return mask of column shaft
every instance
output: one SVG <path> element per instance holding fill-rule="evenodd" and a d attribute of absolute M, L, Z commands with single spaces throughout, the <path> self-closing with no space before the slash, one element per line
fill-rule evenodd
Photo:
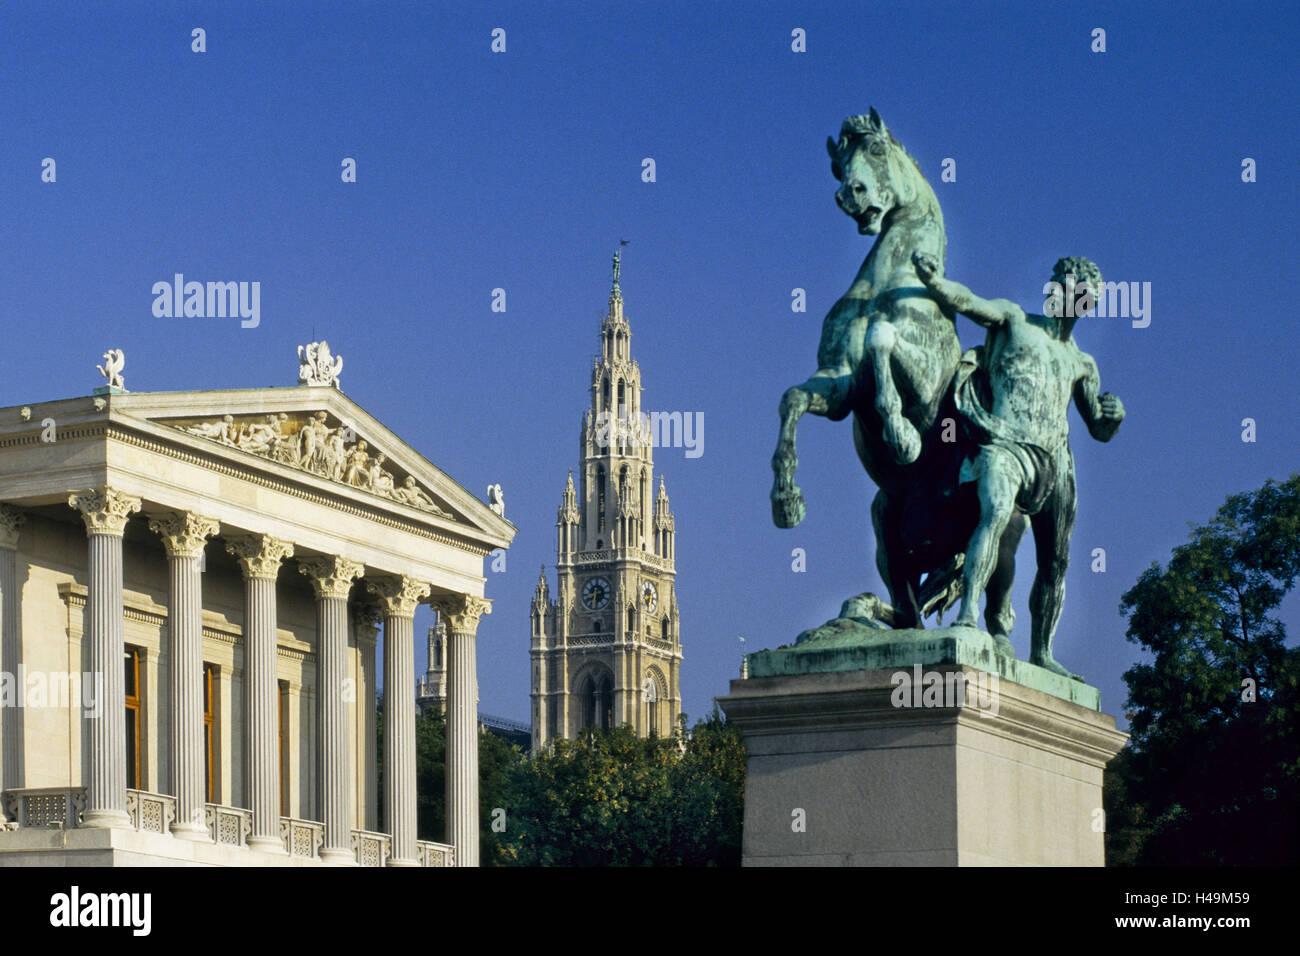
<path fill-rule="evenodd" d="M 21 593 L 18 579 L 16 550 L 19 525 L 23 519 L 21 514 L 6 506 L 0 506 L 0 671 L 13 676 L 12 680 L 19 681 L 19 667 L 21 660 L 21 635 L 19 631 L 19 608 Z M 22 726 L 22 708 L 0 706 L 0 822 L 6 819 L 2 794 L 7 789 L 17 789 L 21 784 L 21 763 L 23 741 Z"/>
<path fill-rule="evenodd" d="M 392 837 L 392 863 L 415 863 L 416 857 L 415 716 L 413 640 L 413 617 L 386 614 L 384 641 L 384 805 L 386 826 Z"/>
<path fill-rule="evenodd" d="M 245 637 L 248 752 L 248 805 L 254 817 L 249 841 L 250 847 L 276 852 L 284 850 L 279 828 L 281 809 L 279 743 L 279 698 L 276 670 L 277 647 L 275 579 L 248 576 L 245 581 L 246 609 Z"/>
<path fill-rule="evenodd" d="M 205 806 L 206 800 L 203 732 L 203 690 L 204 670 L 202 645 L 200 557 L 187 555 L 169 557 L 169 614 L 172 710 L 171 715 L 171 781 L 177 804 L 173 833 L 192 838 L 206 838 Z"/>
<path fill-rule="evenodd" d="M 415 698 L 413 618 L 416 606 L 429 593 L 430 585 L 403 575 L 394 575 L 367 581 L 367 589 L 379 597 L 384 616 L 384 788 L 385 825 L 391 836 L 390 865 L 418 865 L 416 854 L 417 830 L 415 754 Z"/>
<path fill-rule="evenodd" d="M 87 803 L 82 825 L 89 827 L 130 827 L 131 823 L 126 811 L 126 777 L 124 635 L 122 534 L 93 532 L 88 535 L 89 572 L 88 607 L 90 673 L 102 676 L 104 692 L 98 714 L 87 713 L 84 724 L 89 745 L 89 770 Z"/>
<path fill-rule="evenodd" d="M 279 831 L 281 805 L 279 729 L 279 697 L 277 679 L 277 621 L 276 580 L 281 562 L 293 554 L 293 545 L 266 535 L 250 535 L 227 539 L 227 550 L 238 559 L 245 580 L 245 611 L 244 634 L 246 718 L 246 776 L 247 803 L 253 817 L 248 844 L 251 849 L 272 853 L 287 853 Z"/>
<path fill-rule="evenodd" d="M 318 691 L 320 700 L 321 760 L 320 787 L 325 838 L 321 853 L 322 858 L 351 863 L 354 858 L 350 843 L 353 820 L 349 722 L 344 690 L 347 677 L 347 596 L 323 596 L 317 600 L 319 644 L 318 653 L 320 684 Z"/>
<path fill-rule="evenodd" d="M 479 865 L 479 825 L 476 642 L 475 630 L 453 627 L 449 628 L 449 656 L 450 676 L 448 693 L 447 724 L 446 796 L 448 840 L 455 848 L 456 865 L 475 867 Z"/>

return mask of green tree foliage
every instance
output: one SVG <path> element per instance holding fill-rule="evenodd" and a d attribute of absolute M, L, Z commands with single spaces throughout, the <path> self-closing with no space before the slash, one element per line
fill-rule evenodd
<path fill-rule="evenodd" d="M 739 866 L 743 809 L 744 753 L 739 734 L 716 713 L 698 723 L 689 735 L 680 732 L 670 738 L 638 738 L 627 726 L 570 741 L 562 740 L 516 767 L 510 777 L 506 804 L 508 819 L 501 861 L 524 866 Z"/>
<path fill-rule="evenodd" d="M 1129 690 L 1130 748 L 1110 766 L 1108 793 L 1108 852 L 1112 863 L 1207 865 L 1295 864 L 1300 861 L 1300 735 L 1300 649 L 1287 647 L 1285 629 L 1275 612 L 1300 575 L 1300 475 L 1281 483 L 1270 481 L 1257 491 L 1231 496 L 1209 524 L 1193 529 L 1190 542 L 1175 549 L 1166 569 L 1154 564 L 1122 598 L 1121 610 L 1129 619 L 1127 637 L 1153 654 L 1153 662 L 1136 665 L 1124 674 Z"/>

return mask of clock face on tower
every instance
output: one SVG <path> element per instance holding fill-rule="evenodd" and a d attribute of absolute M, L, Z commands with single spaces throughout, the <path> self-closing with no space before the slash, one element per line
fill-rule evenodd
<path fill-rule="evenodd" d="M 593 577 L 586 582 L 582 590 L 582 602 L 588 609 L 593 611 L 602 609 L 608 604 L 611 591 L 609 582 L 604 577 Z"/>
<path fill-rule="evenodd" d="M 642 603 L 647 613 L 653 613 L 657 607 L 657 591 L 653 583 L 649 581 L 645 581 L 642 586 L 641 593 Z"/>

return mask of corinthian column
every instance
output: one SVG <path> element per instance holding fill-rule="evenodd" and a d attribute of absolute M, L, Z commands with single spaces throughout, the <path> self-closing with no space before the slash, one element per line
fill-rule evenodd
<path fill-rule="evenodd" d="M 317 600 L 319 728 L 320 749 L 319 780 L 325 836 L 320 855 L 323 861 L 345 864 L 356 863 L 351 844 L 352 821 L 352 785 L 348 709 L 345 692 L 348 668 L 348 621 L 347 600 L 354 582 L 364 571 L 364 565 L 338 556 L 299 559 L 300 571 L 310 578 Z"/>
<path fill-rule="evenodd" d="M 446 768 L 446 795 L 448 842 L 454 846 L 456 866 L 479 866 L 478 747 L 476 652 L 476 630 L 481 616 L 490 612 L 491 602 L 482 597 L 460 595 L 435 599 L 431 603 L 447 623 L 449 635 L 449 677 L 446 709 L 448 732 Z"/>
<path fill-rule="evenodd" d="M 0 504 L 0 672 L 11 674 L 16 682 L 21 654 L 21 637 L 18 631 L 18 611 L 21 598 L 17 572 L 16 551 L 20 526 L 25 522 L 25 515 L 10 506 Z M 19 784 L 22 740 L 20 723 L 22 714 L 21 708 L 0 706 L 0 795 L 8 788 L 16 788 Z M 5 820 L 4 800 L 0 798 L 0 822 Z"/>
<path fill-rule="evenodd" d="M 172 790 L 176 800 L 176 818 L 172 826 L 172 834 L 185 839 L 208 840 L 204 813 L 206 800 L 203 734 L 203 687 L 201 559 L 207 538 L 219 533 L 218 520 L 191 513 L 175 513 L 150 520 L 149 528 L 162 536 L 169 563 L 169 612 L 171 716 L 171 746 L 170 763 Z"/>
<path fill-rule="evenodd" d="M 97 713 L 85 715 L 86 736 L 89 740 L 89 771 L 87 803 L 81 826 L 86 827 L 132 827 L 126 811 L 126 770 L 124 672 L 124 621 L 122 555 L 123 531 L 131 513 L 140 511 L 141 500 L 107 487 L 70 496 L 67 503 L 82 514 L 88 537 L 88 607 L 91 674 L 102 678 L 103 690 Z"/>
<path fill-rule="evenodd" d="M 360 659 L 359 680 L 361 691 L 357 697 L 356 721 L 358 730 L 357 827 L 372 832 L 378 830 L 378 775 L 376 689 L 376 658 L 377 626 L 383 617 L 376 606 L 367 602 L 357 602 L 352 613 L 354 637 Z"/>
<path fill-rule="evenodd" d="M 293 554 L 293 545 L 266 535 L 250 535 L 228 539 L 227 550 L 238 559 L 245 579 L 245 670 L 247 713 L 245 730 L 248 742 L 247 802 L 253 815 L 252 830 L 247 843 L 251 849 L 272 853 L 286 852 L 279 830 L 281 802 L 279 772 L 276 613 L 276 579 L 281 562 Z"/>
<path fill-rule="evenodd" d="M 393 576 L 367 581 L 367 589 L 378 598 L 384 615 L 384 791 L 385 824 L 392 839 L 390 866 L 418 866 L 416 854 L 415 693 L 413 646 L 413 618 L 416 605 L 430 592 L 430 584 L 402 576 Z"/>

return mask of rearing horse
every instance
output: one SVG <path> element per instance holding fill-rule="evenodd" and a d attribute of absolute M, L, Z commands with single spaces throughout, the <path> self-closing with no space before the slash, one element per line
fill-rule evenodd
<path fill-rule="evenodd" d="M 966 546 L 958 521 L 945 517 L 967 512 L 957 507 L 959 448 L 951 437 L 942 442 L 937 422 L 941 408 L 951 408 L 950 386 L 962 354 L 952 314 L 945 314 L 929 295 L 913 266 L 912 254 L 919 251 L 944 262 L 947 241 L 940 203 L 920 170 L 873 110 L 844 120 L 838 141 L 827 139 L 833 174 L 841 182 L 834 198 L 841 209 L 857 222 L 859 234 L 878 236 L 850 287 L 825 316 L 818 352 L 818 369 L 807 381 L 786 391 L 780 403 L 781 431 L 772 464 L 776 479 L 771 494 L 774 523 L 788 529 L 801 523 L 807 508 L 795 480 L 797 423 L 807 411 L 837 421 L 852 413 L 855 448 L 865 469 L 879 489 L 872 506 L 877 565 L 894 605 L 886 617 L 896 627 L 918 627 L 923 612 L 952 603 L 951 591 L 935 599 L 934 585 Z M 1005 635 L 1011 624 L 1010 598 L 998 589 L 1000 575 L 996 574 L 988 593 L 990 631 Z M 919 585 L 922 573 L 927 576 L 928 599 Z M 917 513 L 933 512 L 917 522 Z"/>

